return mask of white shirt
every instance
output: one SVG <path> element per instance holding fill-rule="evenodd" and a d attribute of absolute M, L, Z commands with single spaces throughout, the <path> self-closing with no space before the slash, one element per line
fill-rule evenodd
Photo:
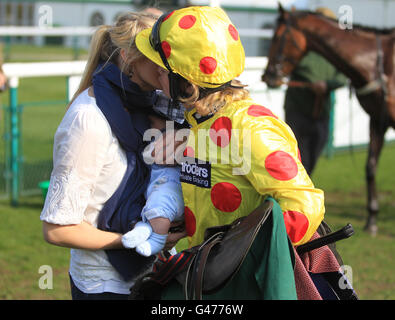
<path fill-rule="evenodd" d="M 96 104 L 96 100 L 88 95 L 88 90 L 84 90 L 76 99 L 67 111 L 55 134 L 53 152 L 53 169 L 50 180 L 50 185 L 40 219 L 49 223 L 61 225 L 79 224 L 85 221 L 96 227 L 99 213 L 105 203 L 117 189 L 125 173 L 127 166 L 125 152 L 121 148 L 106 119 Z M 103 250 L 91 250 L 71 249 L 70 274 L 77 287 L 85 293 L 113 292 L 128 295 L 132 282 L 125 282 L 120 275 L 112 266 Z"/>

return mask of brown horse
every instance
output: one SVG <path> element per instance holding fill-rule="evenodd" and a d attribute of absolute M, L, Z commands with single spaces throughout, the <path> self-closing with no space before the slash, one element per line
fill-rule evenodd
<path fill-rule="evenodd" d="M 326 17 L 321 14 L 303 11 L 286 12 L 280 5 L 276 29 L 274 33 L 269 54 L 269 59 L 267 67 L 262 77 L 269 87 L 277 87 L 283 83 L 283 78 L 288 76 L 306 53 L 311 49 L 324 57 L 346 76 L 350 79 L 352 85 L 355 89 L 360 104 L 370 117 L 370 137 L 368 157 L 366 165 L 366 174 L 368 201 L 367 206 L 369 214 L 365 229 L 374 235 L 377 231 L 376 219 L 379 209 L 375 179 L 377 164 L 384 141 L 384 135 L 389 127 L 395 128 L 395 75 L 394 70 L 395 54 L 394 50 L 395 42 L 395 29 L 381 30 L 358 26 L 344 30 L 339 27 L 338 21 Z"/>

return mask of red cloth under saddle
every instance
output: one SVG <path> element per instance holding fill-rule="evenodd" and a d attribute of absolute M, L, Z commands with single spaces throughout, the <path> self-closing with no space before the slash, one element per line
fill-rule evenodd
<path fill-rule="evenodd" d="M 327 245 L 304 253 L 299 256 L 294 247 L 295 257 L 295 269 L 294 267 L 295 282 L 298 300 L 322 300 L 322 298 L 308 273 L 309 272 L 313 273 L 336 272 L 340 270 L 340 266 L 335 256 Z M 320 236 L 316 231 L 310 240 L 313 240 L 320 237 Z"/>

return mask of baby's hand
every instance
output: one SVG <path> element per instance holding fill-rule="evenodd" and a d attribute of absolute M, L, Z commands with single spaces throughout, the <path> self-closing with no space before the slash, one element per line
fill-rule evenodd
<path fill-rule="evenodd" d="M 149 223 L 147 223 L 140 221 L 135 226 L 132 230 L 123 235 L 121 240 L 124 247 L 128 249 L 130 249 L 134 248 L 148 239 L 152 232 L 152 228 Z"/>

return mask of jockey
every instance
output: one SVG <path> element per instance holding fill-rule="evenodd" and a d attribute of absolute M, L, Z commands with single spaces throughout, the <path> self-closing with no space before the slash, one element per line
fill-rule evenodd
<path fill-rule="evenodd" d="M 301 162 L 296 139 L 290 128 L 267 108 L 254 101 L 244 87 L 235 79 L 243 72 L 245 61 L 244 50 L 237 30 L 223 10 L 217 7 L 186 7 L 161 16 L 152 29 L 146 29 L 139 33 L 136 39 L 137 48 L 148 58 L 161 67 L 163 88 L 173 99 L 182 101 L 187 109 L 185 116 L 191 127 L 185 151 L 181 170 L 181 178 L 185 207 L 186 230 L 188 235 L 189 245 L 193 246 L 202 242 L 205 229 L 212 226 L 228 224 L 240 217 L 247 215 L 260 205 L 265 198 L 269 196 L 275 199 L 281 208 L 287 233 L 293 245 L 299 245 L 308 242 L 323 219 L 325 210 L 323 191 L 315 188 Z"/>

